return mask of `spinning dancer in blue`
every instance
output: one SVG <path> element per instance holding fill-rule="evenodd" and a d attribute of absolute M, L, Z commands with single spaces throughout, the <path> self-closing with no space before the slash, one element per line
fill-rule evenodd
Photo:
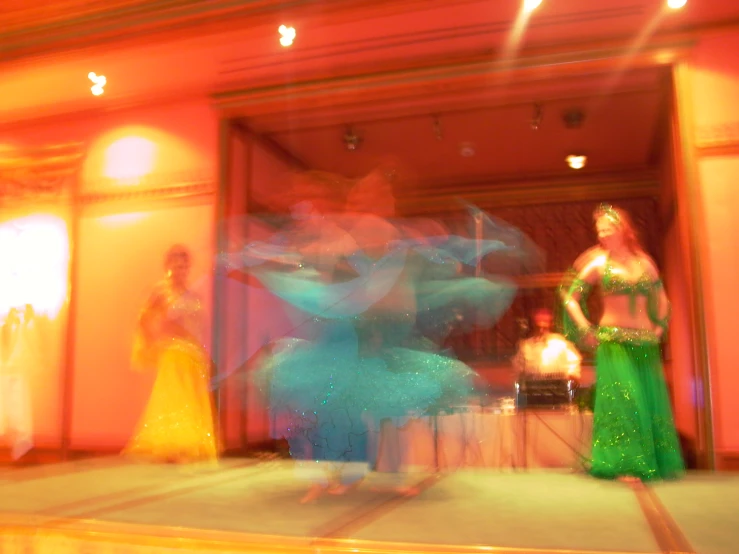
<path fill-rule="evenodd" d="M 348 471 L 353 462 L 367 462 L 368 423 L 406 416 L 421 417 L 465 403 L 473 391 L 474 371 L 430 340 L 444 338 L 438 330 L 463 325 L 491 326 L 510 304 L 517 290 L 512 281 L 501 276 L 465 276 L 465 267 L 475 267 L 480 259 L 493 252 L 509 266 L 526 267 L 539 261 L 538 251 L 520 232 L 470 207 L 470 219 L 482 221 L 483 237 L 451 235 L 440 225 L 424 220 L 396 219 L 392 185 L 398 173 L 383 167 L 357 182 L 346 195 L 343 212 L 324 210 L 316 193 L 321 179 L 314 180 L 309 191 L 292 206 L 293 221 L 266 241 L 248 244 L 239 253 L 227 255 L 223 261 L 233 272 L 250 274 L 277 297 L 310 317 L 314 339 L 285 337 L 269 344 L 267 360 L 255 375 L 277 422 L 275 436 L 287 439 L 292 457 L 303 462 L 319 463 L 325 469 L 302 500 L 311 502 L 323 494 L 343 494 L 358 484 L 364 474 Z M 401 486 L 397 491 L 407 495 L 417 492 L 413 487 Z"/>

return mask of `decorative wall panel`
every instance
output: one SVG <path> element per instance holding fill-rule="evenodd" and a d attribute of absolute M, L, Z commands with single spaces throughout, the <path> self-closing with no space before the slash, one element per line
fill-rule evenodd
<path fill-rule="evenodd" d="M 508 207 L 480 206 L 491 214 L 522 230 L 543 251 L 544 265 L 518 275 L 522 286 L 510 309 L 492 330 L 477 334 L 452 337 L 450 344 L 461 358 L 467 361 L 505 359 L 513 353 L 517 342 L 526 331 L 522 324 L 528 321 L 533 310 L 540 307 L 554 308 L 556 303 L 555 293 L 560 277 L 571 265 L 579 254 L 596 243 L 592 214 L 600 201 L 548 204 Z M 661 224 L 657 215 L 657 200 L 649 198 L 639 198 L 612 202 L 615 206 L 623 208 L 631 215 L 645 250 L 661 265 L 662 254 L 661 241 Z M 436 215 L 452 229 L 459 226 L 462 214 L 458 211 Z M 591 308 L 594 318 L 598 316 L 600 309 L 594 297 Z"/>

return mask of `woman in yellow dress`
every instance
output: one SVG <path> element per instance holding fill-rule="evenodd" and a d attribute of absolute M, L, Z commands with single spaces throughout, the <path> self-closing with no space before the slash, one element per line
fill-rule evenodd
<path fill-rule="evenodd" d="M 149 401 L 133 438 L 124 450 L 124 454 L 154 461 L 174 463 L 190 463 L 216 460 L 218 453 L 210 391 L 210 361 L 203 346 L 204 314 L 199 296 L 187 287 L 191 260 L 189 251 L 184 246 L 174 245 L 165 256 L 166 278 L 156 286 L 139 318 L 133 355 L 134 367 L 141 369 L 151 367 L 156 368 L 157 375 Z"/>

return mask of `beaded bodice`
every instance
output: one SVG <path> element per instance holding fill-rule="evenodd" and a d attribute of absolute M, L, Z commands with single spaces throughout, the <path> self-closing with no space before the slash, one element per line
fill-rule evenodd
<path fill-rule="evenodd" d="M 613 273 L 611 262 L 607 262 L 604 268 L 602 280 L 602 288 L 604 294 L 638 296 L 648 296 L 653 289 L 661 285 L 661 280 L 652 280 L 647 273 L 642 273 L 638 280 L 634 281 L 630 281 L 620 276 Z"/>
<path fill-rule="evenodd" d="M 621 275 L 614 274 L 612 265 L 608 259 L 604 267 L 602 281 L 602 290 L 604 295 L 623 295 L 629 297 L 629 305 L 631 314 L 635 316 L 637 309 L 637 298 L 641 296 L 649 298 L 653 291 L 662 286 L 661 279 L 654 280 L 644 271 L 636 281 L 631 281 L 620 276 Z"/>
<path fill-rule="evenodd" d="M 196 294 L 190 291 L 179 292 L 174 290 L 170 286 L 166 286 L 164 293 L 164 304 L 161 316 L 164 324 L 165 333 L 177 336 L 187 335 L 191 338 L 200 339 L 201 330 L 202 306 L 200 299 Z"/>
<path fill-rule="evenodd" d="M 629 312 L 634 317 L 640 309 L 645 309 L 650 321 L 654 324 L 666 330 L 670 312 L 668 302 L 665 314 L 660 313 L 659 301 L 663 285 L 661 279 L 652 277 L 644 271 L 635 282 L 613 271 L 611 261 L 606 259 L 600 281 L 601 291 L 604 297 L 612 296 L 627 296 Z M 584 316 L 588 318 L 587 299 L 593 288 L 592 284 L 579 277 L 577 272 L 573 269 L 567 275 L 560 290 L 565 307 L 570 300 L 575 298 Z M 565 335 L 572 340 L 580 340 L 581 331 L 565 310 L 562 315 L 562 328 Z M 641 308 L 637 301 L 640 297 L 645 298 L 646 302 L 645 306 Z M 652 331 L 639 329 L 639 332 Z M 654 339 L 659 340 L 655 335 Z"/>

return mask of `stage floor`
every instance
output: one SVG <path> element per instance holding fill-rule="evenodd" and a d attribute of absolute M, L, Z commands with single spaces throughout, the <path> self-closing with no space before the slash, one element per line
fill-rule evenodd
<path fill-rule="evenodd" d="M 374 490 L 385 483 L 379 477 L 346 496 L 327 496 L 312 504 L 299 504 L 307 485 L 295 478 L 293 463 L 283 460 L 225 459 L 218 468 L 191 468 L 163 465 L 134 464 L 119 458 L 102 458 L 60 464 L 0 469 L 0 552 L 86 552 L 161 552 L 165 550 L 237 552 L 527 552 L 697 552 L 701 554 L 726 554 L 739 552 L 739 527 L 735 513 L 739 490 L 739 475 L 694 473 L 682 481 L 638 488 L 563 471 L 527 471 L 461 470 L 446 474 L 418 473 L 412 477 L 423 492 L 412 498 Z"/>

